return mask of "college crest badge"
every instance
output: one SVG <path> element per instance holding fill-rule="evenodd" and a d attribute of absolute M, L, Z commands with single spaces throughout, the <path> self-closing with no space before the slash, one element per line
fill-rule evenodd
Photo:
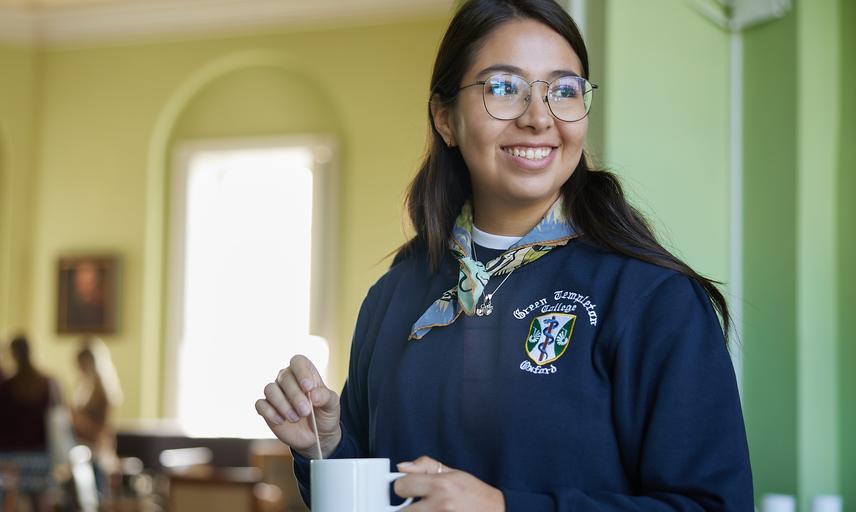
<path fill-rule="evenodd" d="M 574 314 L 552 313 L 533 318 L 526 340 L 525 347 L 530 359 L 539 366 L 555 361 L 563 355 L 569 345 L 576 318 Z"/>

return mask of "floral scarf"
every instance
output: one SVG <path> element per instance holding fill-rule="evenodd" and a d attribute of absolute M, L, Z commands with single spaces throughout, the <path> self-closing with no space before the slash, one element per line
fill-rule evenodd
<path fill-rule="evenodd" d="M 473 315 L 488 283 L 492 277 L 507 275 L 517 268 L 532 262 L 545 255 L 554 248 L 565 245 L 572 239 L 578 236 L 574 228 L 565 218 L 562 199 L 560 197 L 551 207 L 538 225 L 502 254 L 485 264 L 473 259 L 472 250 L 472 209 L 469 202 L 465 203 L 455 223 L 449 249 L 460 264 L 458 284 L 446 292 L 427 309 L 412 327 L 409 340 L 421 340 L 432 328 L 450 325 L 457 319 L 462 311 L 469 316 Z"/>

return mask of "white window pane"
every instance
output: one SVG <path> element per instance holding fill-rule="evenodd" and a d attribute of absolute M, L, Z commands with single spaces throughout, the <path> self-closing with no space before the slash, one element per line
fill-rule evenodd
<path fill-rule="evenodd" d="M 258 437 L 271 435 L 262 421 L 252 407 L 264 387 L 295 353 L 316 354 L 313 359 L 319 366 L 326 367 L 327 349 L 325 340 L 309 336 L 309 312 L 312 216 L 312 187 L 311 154 L 303 148 L 260 149 L 198 152 L 191 158 L 187 174 L 185 242 L 183 324 L 178 353 L 177 411 L 179 421 L 191 435 Z"/>

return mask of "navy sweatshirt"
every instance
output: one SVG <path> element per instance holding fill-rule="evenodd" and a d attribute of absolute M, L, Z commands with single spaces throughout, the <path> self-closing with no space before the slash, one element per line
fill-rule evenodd
<path fill-rule="evenodd" d="M 455 469 L 466 471 L 503 492 L 508 512 L 657 511 L 753 511 L 753 490 L 747 443 L 735 377 L 719 323 L 708 298 L 699 284 L 676 272 L 592 247 L 579 239 L 515 270 L 493 298 L 494 314 L 484 317 L 463 315 L 450 326 L 434 328 L 421 341 L 407 341 L 412 325 L 434 300 L 456 283 L 459 267 L 450 255 L 439 272 L 431 274 L 423 251 L 397 262 L 370 290 L 360 310 L 351 351 L 349 375 L 341 397 L 343 439 L 332 458 L 389 457 L 393 464 L 427 455 Z M 295 471 L 303 497 L 309 503 L 309 463 L 295 454 Z M 497 256 L 501 251 L 477 247 L 483 262 Z M 492 292 L 501 279 L 492 279 L 485 291 Z"/>

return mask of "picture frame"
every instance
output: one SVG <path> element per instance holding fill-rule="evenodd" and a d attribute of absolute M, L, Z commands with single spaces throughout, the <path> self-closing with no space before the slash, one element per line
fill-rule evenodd
<path fill-rule="evenodd" d="M 58 263 L 58 277 L 57 330 L 58 334 L 114 334 L 118 327 L 117 315 L 118 307 L 119 258 L 114 255 L 62 256 Z"/>

